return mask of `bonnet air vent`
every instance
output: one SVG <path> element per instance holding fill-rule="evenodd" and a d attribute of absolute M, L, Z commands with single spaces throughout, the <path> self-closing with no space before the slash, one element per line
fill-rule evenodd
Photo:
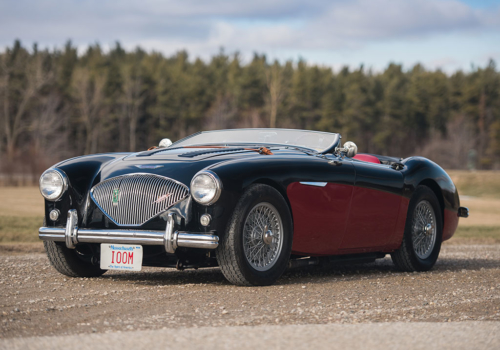
<path fill-rule="evenodd" d="M 243 151 L 246 149 L 242 148 L 232 148 L 230 149 L 219 149 L 203 150 L 193 151 L 178 155 L 178 157 L 183 157 L 192 158 L 201 155 L 216 153 L 234 152 L 237 151 Z"/>

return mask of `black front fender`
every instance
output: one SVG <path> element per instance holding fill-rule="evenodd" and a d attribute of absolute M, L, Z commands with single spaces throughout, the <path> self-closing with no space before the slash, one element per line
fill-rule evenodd
<path fill-rule="evenodd" d="M 460 205 L 458 191 L 452 180 L 443 168 L 430 160 L 422 157 L 411 157 L 406 159 L 402 162 L 406 167 L 402 170 L 405 180 L 405 186 L 407 189 L 407 193 L 412 194 L 418 185 L 423 184 L 435 183 L 440 189 L 442 196 L 442 203 L 445 209 L 451 210 L 457 212 Z"/>
<path fill-rule="evenodd" d="M 109 153 L 107 154 L 102 154 L 83 156 L 66 160 L 55 165 L 51 168 L 57 168 L 67 175 L 69 182 L 69 188 L 59 201 L 54 202 L 45 200 L 45 218 L 48 226 L 64 226 L 67 219 L 67 213 L 69 209 L 78 209 L 79 225 L 85 225 L 86 218 L 86 213 L 89 203 L 89 192 L 93 185 L 99 181 L 100 173 L 103 167 L 117 160 L 121 159 L 130 153 Z M 49 212 L 57 208 L 61 214 L 58 220 L 54 222 L 49 219 Z"/>

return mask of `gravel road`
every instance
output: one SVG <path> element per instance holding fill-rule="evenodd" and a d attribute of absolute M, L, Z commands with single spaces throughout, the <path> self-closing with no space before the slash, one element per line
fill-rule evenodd
<path fill-rule="evenodd" d="M 49 349 L 73 350 L 128 349 L 218 349 L 236 349 L 240 350 L 253 349 L 291 349 L 296 350 L 325 349 L 358 350 L 417 349 L 421 350 L 438 349 L 443 350 L 500 349 L 500 322 L 488 322 L 465 321 L 463 322 L 441 323 L 420 322 L 416 323 L 379 323 L 308 325 L 217 327 L 187 328 L 172 330 L 116 332 L 106 334 L 76 335 L 53 337 L 35 337 L 0 340 L 0 347 L 11 350 L 22 349 L 42 350 Z"/>
<path fill-rule="evenodd" d="M 272 333 L 281 326 L 295 333 L 290 325 L 308 326 L 320 324 L 331 327 L 360 323 L 372 325 L 376 322 L 395 322 L 403 328 L 405 322 L 421 322 L 460 324 L 483 324 L 496 329 L 494 341 L 498 343 L 500 319 L 500 245 L 444 245 L 436 267 L 428 273 L 401 273 L 394 271 L 389 258 L 371 264 L 324 268 L 318 267 L 289 271 L 272 287 L 236 287 L 227 283 L 218 269 L 207 269 L 180 271 L 170 269 L 148 268 L 136 273 L 109 272 L 97 279 L 69 278 L 60 275 L 50 266 L 46 257 L 38 253 L 16 255 L 3 252 L 0 256 L 0 327 L 0 347 L 20 341 L 11 338 L 53 335 L 74 335 L 84 333 L 110 333 L 120 331 L 134 334 L 138 331 L 158 331 L 160 336 L 172 327 L 187 332 L 194 328 L 227 327 L 234 329 L 269 329 Z"/>

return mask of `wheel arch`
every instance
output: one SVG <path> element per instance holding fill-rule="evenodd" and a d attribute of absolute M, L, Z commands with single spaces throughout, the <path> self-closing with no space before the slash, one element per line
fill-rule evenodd
<path fill-rule="evenodd" d="M 444 222 L 444 208 L 445 210 L 444 197 L 442 191 L 442 190 L 436 181 L 432 179 L 428 178 L 422 181 L 417 185 L 420 186 L 425 186 L 431 189 L 436 196 L 438 200 L 440 207 L 441 216 L 443 220 L 443 224 Z"/>
<path fill-rule="evenodd" d="M 264 184 L 274 188 L 275 189 L 282 195 L 286 202 L 292 219 L 292 226 L 294 222 L 294 220 L 293 213 L 290 201 L 286 193 L 286 190 L 275 181 L 271 179 L 267 178 L 259 178 L 250 184 Z"/>

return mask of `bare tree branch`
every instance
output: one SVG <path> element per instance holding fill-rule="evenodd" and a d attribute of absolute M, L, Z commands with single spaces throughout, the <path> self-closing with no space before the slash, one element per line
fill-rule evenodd
<path fill-rule="evenodd" d="M 104 109 L 104 88 L 106 80 L 103 76 L 97 75 L 91 79 L 91 74 L 87 68 L 79 68 L 75 70 L 73 78 L 73 90 L 75 99 L 77 100 L 81 118 L 85 128 L 85 134 L 86 140 L 85 153 L 88 154 L 97 152 L 98 141 Z"/>
<path fill-rule="evenodd" d="M 282 80 L 282 69 L 278 62 L 276 62 L 266 70 L 267 86 L 269 91 L 270 109 L 270 128 L 276 128 L 276 122 L 278 107 L 283 97 Z"/>
<path fill-rule="evenodd" d="M 7 145 L 7 155 L 9 160 L 13 159 L 16 145 L 20 134 L 28 128 L 30 123 L 26 119 L 28 115 L 27 110 L 29 105 L 38 94 L 43 87 L 53 78 L 53 71 L 44 71 L 43 64 L 44 54 L 38 54 L 29 58 L 25 61 L 20 59 L 14 61 L 13 66 L 8 67 L 4 60 L 2 60 L 2 84 L 0 84 L 3 97 L 3 116 L 5 128 L 4 132 L 6 137 Z M 10 79 L 10 75 L 13 70 L 25 72 L 26 83 L 13 86 Z M 11 90 L 18 90 L 16 92 L 20 97 L 20 102 L 16 105 L 12 106 L 10 103 L 10 94 Z"/>
<path fill-rule="evenodd" d="M 137 125 L 138 121 L 141 116 L 141 112 L 140 108 L 146 97 L 142 94 L 142 81 L 140 76 L 133 76 L 130 67 L 127 67 L 123 75 L 124 77 L 124 90 L 125 110 L 129 123 L 129 150 L 132 152 L 136 151 L 136 141 Z"/>

